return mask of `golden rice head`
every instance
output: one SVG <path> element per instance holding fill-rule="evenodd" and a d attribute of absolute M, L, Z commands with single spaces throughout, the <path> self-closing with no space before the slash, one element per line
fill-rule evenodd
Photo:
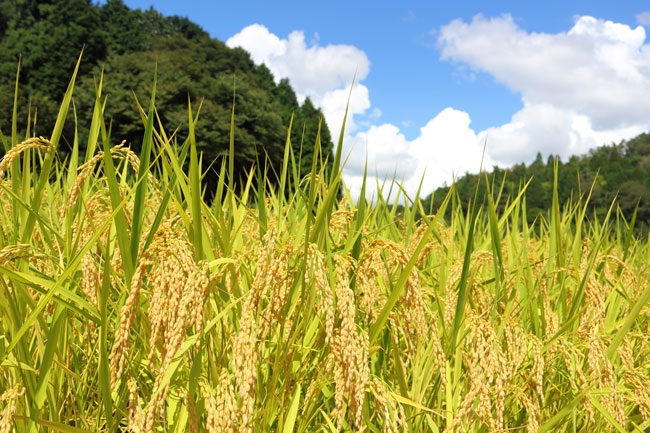
<path fill-rule="evenodd" d="M 0 249 L 0 265 L 6 266 L 11 268 L 15 266 L 15 262 L 22 260 L 28 260 L 30 264 L 41 271 L 52 266 L 50 262 L 45 255 L 31 252 L 37 249 L 28 244 L 17 244 L 13 245 L 8 245 Z M 38 299 L 40 293 L 28 285 L 26 289 L 29 295 L 35 303 Z M 53 300 L 48 306 L 45 314 L 51 314 L 54 303 Z M 12 290 L 12 284 L 8 284 L 9 290 Z"/>
<path fill-rule="evenodd" d="M 559 318 L 553 305 L 551 299 L 548 293 L 547 278 L 542 274 L 539 280 L 540 296 L 542 300 L 544 307 L 543 313 L 545 317 L 545 321 L 546 325 L 545 329 L 546 335 L 554 335 L 560 329 Z"/>
<path fill-rule="evenodd" d="M 335 406 L 334 415 L 337 420 L 338 429 L 342 428 L 344 416 L 361 431 L 364 429 L 362 413 L 366 387 L 369 380 L 369 338 L 366 331 L 357 327 L 355 321 L 356 311 L 354 294 L 350 286 L 349 276 L 352 265 L 350 258 L 339 255 L 334 256 L 336 272 L 336 309 L 340 322 L 339 328 L 335 330 L 330 350 L 327 369 L 333 373 L 335 384 Z M 347 406 L 347 414 L 344 410 Z"/>
<path fill-rule="evenodd" d="M 541 413 L 540 405 L 537 400 L 533 398 L 528 394 L 522 393 L 520 396 L 520 400 L 523 404 L 526 409 L 526 415 L 527 423 L 526 427 L 527 433 L 537 433 L 540 427 Z"/>
<path fill-rule="evenodd" d="M 388 276 L 386 272 L 383 260 L 381 256 L 382 250 L 381 245 L 375 245 L 371 242 L 365 241 L 362 243 L 361 254 L 355 270 L 356 286 L 356 295 L 358 299 L 359 309 L 365 316 L 363 320 L 365 325 L 368 326 L 376 321 L 385 302 L 386 296 L 381 289 L 378 279 L 382 279 L 385 285 L 388 281 Z"/>
<path fill-rule="evenodd" d="M 368 237 L 362 245 L 362 252 L 356 267 L 355 280 L 356 278 L 355 296 L 361 315 L 361 321 L 367 326 L 376 321 L 388 298 L 387 288 L 395 285 L 409 259 L 404 247 L 400 244 L 382 239 Z M 424 336 L 435 335 L 437 341 L 437 331 L 436 326 L 431 327 L 435 320 L 428 308 L 416 266 L 409 273 L 402 295 L 388 317 L 391 327 L 395 331 L 397 340 L 404 338 L 407 348 L 404 352 L 403 363 L 407 369 L 415 354 L 418 341 Z M 442 360 L 444 356 L 441 347 L 436 347 L 436 358 Z M 439 363 L 444 371 L 444 362 Z"/>
<path fill-rule="evenodd" d="M 25 394 L 25 389 L 19 385 L 15 385 L 3 392 L 0 396 L 0 433 L 10 433 L 12 429 L 13 420 L 18 402 L 18 400 Z"/>
<path fill-rule="evenodd" d="M 579 374 L 577 370 L 580 369 L 582 363 L 580 362 L 585 356 L 572 344 L 565 339 L 567 338 L 559 338 L 554 345 L 556 349 L 557 356 L 555 369 L 558 370 L 566 369 L 568 373 L 567 377 L 573 391 L 579 391 L 583 385 L 579 378 Z"/>
<path fill-rule="evenodd" d="M 185 395 L 185 404 L 187 409 L 188 417 L 188 422 L 187 433 L 199 433 L 199 429 L 198 424 L 196 409 L 193 399 L 189 391 L 187 391 Z"/>
<path fill-rule="evenodd" d="M 418 267 L 424 267 L 432 255 L 437 257 L 442 255 L 442 245 L 436 237 L 429 235 L 419 255 L 416 263 Z M 432 224 L 433 217 L 424 217 L 430 221 L 426 221 L 422 220 L 417 223 L 415 232 L 408 240 L 407 253 L 409 257 L 413 256 L 417 247 L 425 236 L 430 224 Z M 439 225 L 435 228 L 438 238 L 442 239 L 442 236 L 448 236 L 447 232 Z"/>
<path fill-rule="evenodd" d="M 588 342 L 587 362 L 588 368 L 588 378 L 590 386 L 603 392 L 602 402 L 603 406 L 621 425 L 625 425 L 626 418 L 623 407 L 624 405 L 623 400 L 618 391 L 618 380 L 614 371 L 614 367 L 611 362 L 605 354 L 606 350 L 606 345 L 602 338 L 598 336 L 595 327 L 587 331 L 587 335 L 582 334 Z"/>
<path fill-rule="evenodd" d="M 61 208 L 61 219 L 65 214 L 65 212 L 76 204 L 78 196 L 79 196 L 86 181 L 92 174 L 95 167 L 103 158 L 104 152 L 100 151 L 95 156 L 85 163 L 80 166 L 77 171 L 77 176 L 74 184 L 68 198 L 66 205 Z"/>
<path fill-rule="evenodd" d="M 79 194 L 89 176 L 92 175 L 94 168 L 104 159 L 104 151 L 100 150 L 88 161 L 79 167 L 77 177 L 67 203 L 69 207 L 75 204 Z M 123 161 L 131 166 L 134 172 L 138 174 L 140 167 L 140 161 L 138 156 L 127 145 L 124 139 L 120 144 L 113 146 L 110 150 L 111 158 Z M 150 191 L 154 194 L 162 198 L 161 194 L 159 181 L 148 172 L 147 178 L 142 182 L 152 181 L 155 187 Z"/>
<path fill-rule="evenodd" d="M 383 433 L 399 433 L 408 431 L 408 426 L 404 410 L 401 404 L 393 399 L 388 391 L 385 383 L 378 378 L 374 377 L 370 383 L 370 390 L 375 399 L 375 409 L 371 416 L 371 420 L 377 417 L 383 420 L 379 423 L 384 425 Z"/>
<path fill-rule="evenodd" d="M 208 286 L 207 265 L 203 263 L 195 263 L 188 245 L 180 242 L 174 237 L 168 237 L 168 257 L 173 253 L 177 263 L 167 267 L 165 263 L 174 262 L 174 260 L 165 260 L 157 266 L 152 268 L 152 276 L 149 280 L 159 292 L 157 296 L 153 296 L 150 301 L 152 310 L 158 315 L 154 317 L 150 315 L 152 324 L 156 324 L 157 335 L 151 337 L 150 344 L 150 358 L 152 365 L 155 358 L 151 351 L 156 351 L 156 345 L 151 343 L 155 338 L 159 339 L 160 351 L 158 355 L 160 362 L 159 372 L 154 382 L 153 393 L 159 395 L 157 399 L 150 400 L 145 425 L 145 431 L 151 431 L 158 416 L 162 414 L 162 410 L 169 391 L 170 384 L 162 385 L 162 381 L 177 352 L 181 347 L 189 328 L 194 327 L 194 332 L 201 333 L 203 318 L 203 305 Z M 180 281 L 171 274 L 166 272 L 178 272 L 182 277 Z M 161 299 L 160 291 L 166 292 L 167 299 Z"/>
<path fill-rule="evenodd" d="M 32 246 L 28 244 L 16 244 L 14 245 L 8 245 L 0 249 L 0 265 L 8 265 L 14 261 L 19 260 L 25 258 L 31 258 L 35 256 L 31 252 Z"/>
<path fill-rule="evenodd" d="M 295 267 L 292 266 L 291 259 L 296 256 L 296 250 L 290 242 L 286 242 L 276 248 L 273 259 L 267 272 L 264 280 L 267 290 L 265 294 L 266 300 L 266 304 L 261 314 L 261 320 L 262 328 L 259 338 L 265 340 L 275 327 L 276 324 L 282 324 L 286 332 L 284 333 L 285 341 L 290 335 L 289 331 L 293 326 L 293 313 L 284 314 L 285 305 L 287 301 L 290 287 L 295 278 Z"/>
<path fill-rule="evenodd" d="M 464 424 L 470 424 L 479 420 L 487 425 L 492 431 L 502 427 L 497 425 L 498 419 L 493 414 L 493 406 L 494 400 L 499 401 L 501 393 L 507 382 L 507 377 L 498 377 L 503 374 L 505 360 L 501 346 L 498 341 L 495 331 L 491 325 L 484 317 L 479 315 L 474 310 L 468 309 L 466 316 L 469 329 L 469 334 L 465 343 L 465 352 L 464 361 L 467 371 L 467 391 L 453 421 L 445 431 L 450 432 Z M 497 404 L 497 416 L 500 409 Z"/>
<path fill-rule="evenodd" d="M 543 345 L 541 340 L 537 337 L 533 335 L 531 337 L 533 348 L 533 380 L 536 392 L 541 402 L 542 407 L 545 403 L 545 398 L 543 389 L 545 360 L 542 354 Z"/>
<path fill-rule="evenodd" d="M 120 311 L 120 323 L 115 332 L 115 337 L 110 356 L 111 386 L 114 387 L 118 379 L 122 377 L 130 336 L 130 330 L 135 318 L 139 302 L 140 293 L 143 281 L 143 276 L 146 267 L 153 264 L 153 260 L 142 257 L 132 279 L 131 288 L 124 305 Z"/>
<path fill-rule="evenodd" d="M 92 304 L 97 305 L 97 295 L 99 290 L 101 278 L 99 266 L 91 252 L 89 252 L 83 256 L 81 261 L 82 275 L 81 287 L 83 292 L 91 303 Z"/>
<path fill-rule="evenodd" d="M 353 218 L 356 211 L 347 208 L 343 201 L 333 213 L 332 213 L 329 224 L 329 229 L 336 245 L 343 242 L 347 239 L 349 231 L 348 227 Z"/>
<path fill-rule="evenodd" d="M 446 328 L 453 326 L 453 321 L 454 321 L 458 295 L 457 287 L 462 273 L 462 260 L 459 259 L 454 261 L 449 267 L 446 276 L 443 302 L 444 308 L 443 320 Z"/>
<path fill-rule="evenodd" d="M 506 377 L 511 378 L 516 374 L 523 365 L 528 353 L 527 346 L 528 336 L 520 323 L 518 323 L 515 317 L 511 316 L 507 323 L 503 328 L 505 344 L 506 347 L 504 352 L 505 360 L 506 360 L 503 371 Z"/>
<path fill-rule="evenodd" d="M 259 353 L 258 346 L 261 333 L 267 334 L 271 324 L 262 322 L 271 320 L 259 315 L 258 310 L 270 287 L 274 287 L 274 273 L 280 270 L 283 266 L 283 258 L 276 252 L 277 233 L 271 229 L 265 234 L 261 247 L 258 252 L 257 267 L 251 287 L 245 295 L 242 304 L 242 311 L 239 321 L 239 329 L 234 338 L 231 362 L 231 368 L 234 373 L 236 389 L 240 402 L 240 414 L 239 427 L 241 431 L 251 433 L 255 402 L 255 387 L 257 380 L 257 374 Z M 287 284 L 287 281 L 280 281 L 280 285 Z"/>
<path fill-rule="evenodd" d="M 146 414 L 140 404 L 137 389 L 137 385 L 134 379 L 130 378 L 127 382 L 127 386 L 129 391 L 128 416 L 128 429 L 133 432 L 140 433 L 144 431 L 144 423 Z"/>
<path fill-rule="evenodd" d="M 237 402 L 228 371 L 223 368 L 219 379 L 219 383 L 216 392 L 213 392 L 210 386 L 203 381 L 199 382 L 200 393 L 204 401 L 205 406 L 206 418 L 205 429 L 210 433 L 234 433 L 237 425 Z"/>
<path fill-rule="evenodd" d="M 250 293 L 242 306 L 239 329 L 235 337 L 231 361 L 236 383 L 237 394 L 241 402 L 241 422 L 240 427 L 244 432 L 252 432 L 252 417 L 254 412 L 255 396 L 255 386 L 257 379 L 258 343 L 259 323 L 255 320 L 256 312 L 256 308 L 255 301 Z"/>
<path fill-rule="evenodd" d="M 630 371 L 626 371 L 624 374 L 624 380 L 626 385 L 630 390 L 630 391 L 625 398 L 633 403 L 638 408 L 644 423 L 650 421 L 650 379 L 648 376 L 647 372 L 640 368 Z"/>
<path fill-rule="evenodd" d="M 476 311 L 480 313 L 487 313 L 492 310 L 495 300 L 495 296 L 493 292 L 485 287 L 479 281 L 494 277 L 494 256 L 491 251 L 481 250 L 473 252 L 468 280 L 469 284 L 467 286 L 472 295 Z"/>
<path fill-rule="evenodd" d="M 325 345 L 327 345 L 332 341 L 334 330 L 335 321 L 334 294 L 329 285 L 327 275 L 324 255 L 319 250 L 316 244 L 311 244 L 308 249 L 307 265 L 305 278 L 308 286 L 314 284 L 316 290 L 318 295 L 318 307 L 325 333 Z"/>
<path fill-rule="evenodd" d="M 633 371 L 636 369 L 635 365 L 636 363 L 634 355 L 632 350 L 631 339 L 629 335 L 626 335 L 623 339 L 617 351 L 620 357 L 624 370 L 629 371 Z"/>
<path fill-rule="evenodd" d="M 428 313 L 426 304 L 418 273 L 416 267 L 413 267 L 410 272 L 405 285 L 403 295 L 398 301 L 394 310 L 391 313 L 391 320 L 401 322 L 400 330 L 408 339 L 410 349 L 409 356 L 413 355 L 415 345 L 419 338 L 429 335 L 429 328 L 428 324 L 430 315 Z M 407 265 L 409 258 L 402 245 L 394 242 L 376 240 L 375 248 L 381 248 L 385 253 L 389 268 L 396 269 L 394 282 L 397 282 L 397 278 L 401 275 L 403 268 Z"/>
<path fill-rule="evenodd" d="M 54 145 L 48 140 L 43 137 L 32 137 L 18 144 L 10 149 L 0 160 L 0 184 L 5 180 L 6 173 L 11 166 L 13 161 L 23 153 L 31 149 L 36 149 L 41 150 L 47 153 L 53 153 L 55 149 Z"/>
<path fill-rule="evenodd" d="M 144 285 L 151 288 L 149 292 L 149 316 L 152 324 L 151 328 L 149 361 L 152 365 L 157 360 L 161 362 L 160 373 L 154 385 L 155 390 L 176 351 L 181 345 L 188 328 L 194 326 L 195 330 L 202 328 L 202 310 L 203 300 L 207 293 L 208 277 L 206 264 L 194 262 L 191 249 L 182 232 L 175 228 L 174 220 L 168 220 L 162 223 L 149 248 L 141 255 L 138 266 L 132 279 L 130 292 L 120 314 L 120 324 L 115 333 L 115 341 L 111 351 L 112 385 L 122 374 L 129 342 L 130 329 L 133 325 L 139 302 L 140 293 Z M 158 390 L 161 401 L 166 397 L 166 389 Z M 156 342 L 160 342 L 160 353 L 156 352 Z"/>

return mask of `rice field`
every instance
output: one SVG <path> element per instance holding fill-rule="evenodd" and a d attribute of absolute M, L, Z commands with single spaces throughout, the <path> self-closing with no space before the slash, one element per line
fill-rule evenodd
<path fill-rule="evenodd" d="M 12 134 L 1 137 L 7 152 L 0 162 L 0 432 L 62 432 L 604 432 L 650 432 L 650 267 L 648 239 L 634 238 L 633 221 L 624 219 L 614 202 L 606 219 L 598 220 L 588 212 L 589 189 L 573 203 L 559 203 L 556 194 L 547 216 L 527 224 L 525 186 L 517 197 L 500 197 L 498 184 L 463 211 L 452 189 L 439 212 L 428 216 L 418 197 L 406 197 L 397 182 L 384 185 L 375 201 L 353 200 L 341 179 L 342 139 L 329 166 L 316 143 L 311 173 L 300 173 L 288 140 L 282 170 L 275 174 L 262 163 L 241 180 L 232 173 L 237 138 L 231 135 L 229 156 L 215 164 L 220 175 L 214 199 L 209 205 L 201 189 L 201 176 L 208 163 L 197 154 L 194 124 L 201 121 L 198 107 L 188 106 L 189 136 L 181 137 L 158 122 L 154 104 L 141 108 L 145 131 L 140 156 L 111 134 L 104 115 L 100 79 L 91 125 L 76 125 L 90 132 L 84 155 L 75 136 L 71 156 L 62 160 L 57 153 L 66 116 L 70 116 L 75 71 L 51 136 L 35 138 L 14 113 Z M 401 211 L 386 199 L 410 204 Z M 508 200 L 504 211 L 497 212 L 495 202 Z"/>

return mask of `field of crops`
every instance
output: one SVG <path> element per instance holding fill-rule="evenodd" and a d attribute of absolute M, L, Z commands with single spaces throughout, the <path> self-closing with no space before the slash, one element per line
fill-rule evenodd
<path fill-rule="evenodd" d="M 288 142 L 282 171 L 274 174 L 261 164 L 245 179 L 234 179 L 232 158 L 237 138 L 231 136 L 231 155 L 211 167 L 221 173 L 214 200 L 208 206 L 201 190 L 201 174 L 208 164 L 197 154 L 194 132 L 198 106 L 188 108 L 189 135 L 181 138 L 157 122 L 153 102 L 141 111 L 145 132 L 139 157 L 110 133 L 104 118 L 100 83 L 91 126 L 85 155 L 75 138 L 71 155 L 62 161 L 57 151 L 65 118 L 70 115 L 74 77 L 63 101 L 56 126 L 48 138 L 32 137 L 25 119 L 14 119 L 12 133 L 2 137 L 6 152 L 0 163 L 0 433 L 48 431 L 65 432 L 327 432 L 650 431 L 650 285 L 648 241 L 634 238 L 632 221 L 625 221 L 614 203 L 606 220 L 596 220 L 588 210 L 588 189 L 572 203 L 549 203 L 548 216 L 527 225 L 525 188 L 498 214 L 492 197 L 499 197 L 499 185 L 464 212 L 451 191 L 438 214 L 427 216 L 417 197 L 404 197 L 398 183 L 386 184 L 374 201 L 353 201 L 341 181 L 341 141 L 332 165 L 325 165 L 317 143 L 312 173 L 300 173 Z M 410 204 L 400 212 L 386 197 Z"/>

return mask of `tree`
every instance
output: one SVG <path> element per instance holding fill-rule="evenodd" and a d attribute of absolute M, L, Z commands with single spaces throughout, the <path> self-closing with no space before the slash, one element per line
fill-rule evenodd
<path fill-rule="evenodd" d="M 122 54 L 126 52 L 144 51 L 149 48 L 149 35 L 143 31 L 142 24 L 144 20 L 143 14 L 139 11 L 132 10 L 124 4 L 122 0 L 108 0 L 101 6 L 100 13 L 102 22 L 106 31 L 107 47 L 112 53 Z"/>
<path fill-rule="evenodd" d="M 231 49 L 222 42 L 212 39 L 200 26 L 183 17 L 165 17 L 153 8 L 144 11 L 132 10 L 120 0 L 108 0 L 102 5 L 92 5 L 89 0 L 0 0 L 0 130 L 9 131 L 13 108 L 14 80 L 19 55 L 23 54 L 18 108 L 19 119 L 26 119 L 28 110 L 38 111 L 37 132 L 47 135 L 54 125 L 60 100 L 66 89 L 81 48 L 85 48 L 74 94 L 82 151 L 91 117 L 96 85 L 104 69 L 103 95 L 109 98 L 104 115 L 112 127 L 112 139 L 117 142 L 124 139 L 138 152 L 144 129 L 133 94 L 144 107 L 148 105 L 155 65 L 159 65 L 156 105 L 164 126 L 172 131 L 178 128 L 177 136 L 182 140 L 187 136 L 187 102 L 190 97 L 195 111 L 203 100 L 196 133 L 206 166 L 228 150 L 233 93 L 235 89 L 235 135 L 237 176 L 243 176 L 258 159 L 263 163 L 267 157 L 274 169 L 279 172 L 288 125 L 293 112 L 295 117 L 291 138 L 297 152 L 303 139 L 303 152 L 309 165 L 322 112 L 308 100 L 300 107 L 295 93 L 286 79 L 277 84 L 271 72 L 265 65 L 256 66 L 247 52 L 240 48 Z M 74 135 L 74 116 L 68 116 L 59 150 L 65 152 Z M 333 149 L 328 128 L 323 121 L 321 128 L 322 150 L 326 153 Z M 205 178 L 209 190 L 214 180 L 214 171 L 210 170 Z"/>
<path fill-rule="evenodd" d="M 22 57 L 22 70 L 20 81 L 29 92 L 35 92 L 45 95 L 64 95 L 71 72 L 83 47 L 84 53 L 80 74 L 88 73 L 95 64 L 106 55 L 105 33 L 102 27 L 98 9 L 91 4 L 89 0 L 67 0 L 31 1 L 20 0 L 15 2 L 15 7 L 0 46 L 0 77 L 13 81 L 18 58 Z"/>
<path fill-rule="evenodd" d="M 162 39 L 154 42 L 155 51 L 110 55 L 105 63 L 104 93 L 109 98 L 105 115 L 113 123 L 112 136 L 116 142 L 125 140 L 138 152 L 144 130 L 131 88 L 142 106 L 148 106 L 156 61 L 158 65 L 156 104 L 163 125 L 171 131 L 178 128 L 178 137 L 187 137 L 187 104 L 190 97 L 195 112 L 203 99 L 196 131 L 197 142 L 207 166 L 229 150 L 230 121 L 233 98 L 233 84 L 236 83 L 235 122 L 236 167 L 239 175 L 243 175 L 259 158 L 262 162 L 267 155 L 275 168 L 280 169 L 283 152 L 284 130 L 280 116 L 276 114 L 268 93 L 257 87 L 256 83 L 245 73 L 238 72 L 234 74 L 226 72 L 216 74 L 202 73 L 201 64 L 210 65 L 199 60 L 204 56 L 208 56 L 203 45 L 186 40 L 178 47 L 179 42 Z M 94 81 L 90 76 L 81 80 L 77 98 L 81 107 L 80 111 L 82 120 L 89 124 L 95 98 Z M 206 178 L 208 184 L 214 184 L 215 172 L 210 170 Z M 94 70 L 96 81 L 101 71 L 99 67 Z"/>

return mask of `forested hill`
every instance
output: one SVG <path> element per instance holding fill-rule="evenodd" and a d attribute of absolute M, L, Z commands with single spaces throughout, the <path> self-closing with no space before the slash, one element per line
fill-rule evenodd
<path fill-rule="evenodd" d="M 152 8 L 145 11 L 131 9 L 120 0 L 109 0 L 98 6 L 87 0 L 0 0 L 0 129 L 5 135 L 11 130 L 14 90 L 18 61 L 21 56 L 18 109 L 19 128 L 26 128 L 30 106 L 32 122 L 37 111 L 35 133 L 49 136 L 61 101 L 83 46 L 83 55 L 74 96 L 76 113 L 79 123 L 80 144 L 83 149 L 95 98 L 95 85 L 104 69 L 103 95 L 108 96 L 105 117 L 111 124 L 113 141 L 127 140 L 136 151 L 141 144 L 143 128 L 133 92 L 142 106 L 148 106 L 156 61 L 158 65 L 156 107 L 164 125 L 171 132 L 180 125 L 179 137 L 184 138 L 189 94 L 194 112 L 204 97 L 197 129 L 197 138 L 206 166 L 228 148 L 234 82 L 236 86 L 235 121 L 236 163 L 240 174 L 256 160 L 258 154 L 267 154 L 275 167 L 280 166 L 290 118 L 293 112 L 292 142 L 297 152 L 303 142 L 302 167 L 311 168 L 311 155 L 322 113 L 308 98 L 300 105 L 289 82 L 285 79 L 276 84 L 268 67 L 255 65 L 246 51 L 227 47 L 223 42 L 213 39 L 200 27 L 186 18 L 163 16 Z M 74 134 L 73 116 L 68 116 L 61 149 L 72 145 Z M 323 119 L 321 133 L 322 149 L 326 152 L 333 150 L 330 133 Z"/>
<path fill-rule="evenodd" d="M 592 150 L 587 155 L 573 156 L 564 163 L 558 157 L 558 193 L 559 203 L 564 204 L 572 197 L 574 204 L 581 193 L 586 197 L 593 184 L 593 190 L 589 201 L 592 217 L 594 210 L 599 218 L 604 217 L 615 197 L 626 219 L 630 220 L 638 203 L 637 220 L 637 227 L 647 232 L 650 221 L 650 134 L 644 133 L 633 139 L 618 144 L 604 145 Z M 545 162 L 540 153 L 532 164 L 518 164 L 506 170 L 496 167 L 488 174 L 488 180 L 498 189 L 503 184 L 502 201 L 497 205 L 502 210 L 508 197 L 516 197 L 522 185 L 531 180 L 526 192 L 526 204 L 528 221 L 532 222 L 541 212 L 545 214 L 552 204 L 555 157 L 549 156 Z M 467 174 L 456 180 L 456 188 L 461 202 L 465 207 L 473 197 L 480 175 Z M 424 200 L 427 208 L 437 209 L 449 190 L 447 185 L 436 190 Z M 481 175 L 483 188 L 478 189 L 481 194 L 484 189 L 484 175 Z"/>

